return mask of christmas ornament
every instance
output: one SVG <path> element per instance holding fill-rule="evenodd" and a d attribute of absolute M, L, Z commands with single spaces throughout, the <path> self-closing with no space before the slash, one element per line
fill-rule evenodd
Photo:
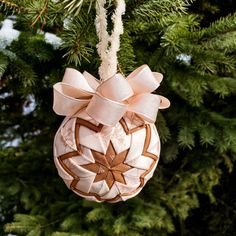
<path fill-rule="evenodd" d="M 74 69 L 68 68 L 61 83 L 54 84 L 54 110 L 57 114 L 66 116 L 55 137 L 54 144 L 54 161 L 60 175 L 68 187 L 77 194 L 89 200 L 115 202 L 128 199 L 138 194 L 146 183 L 152 176 L 159 160 L 160 148 L 160 140 L 154 123 L 159 109 L 167 108 L 170 104 L 168 99 L 151 93 L 159 87 L 162 77 L 160 73 L 152 72 L 147 65 L 143 65 L 130 74 L 127 78 L 116 72 L 117 64 L 116 54 L 119 48 L 119 35 L 123 32 L 121 16 L 124 12 L 124 0 L 117 2 L 117 7 L 113 16 L 114 30 L 110 37 L 106 30 L 106 18 L 105 1 L 97 1 L 97 31 L 99 38 L 98 51 L 102 61 L 99 71 L 100 81 L 87 72 L 81 73 Z"/>

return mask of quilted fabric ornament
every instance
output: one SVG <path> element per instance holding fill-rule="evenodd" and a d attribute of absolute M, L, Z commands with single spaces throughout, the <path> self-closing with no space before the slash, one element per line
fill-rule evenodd
<path fill-rule="evenodd" d="M 114 22 L 114 35 L 110 50 L 101 50 L 108 47 L 108 39 L 101 36 L 100 32 L 105 32 L 102 23 L 105 19 L 100 19 L 97 29 L 100 41 L 98 48 L 98 52 L 103 62 L 99 69 L 100 81 L 87 72 L 81 73 L 74 69 L 68 68 L 65 73 L 63 81 L 54 85 L 54 110 L 57 114 L 66 116 L 55 136 L 54 145 L 54 161 L 60 175 L 68 187 L 77 194 L 89 200 L 101 202 L 105 201 L 110 202 L 124 201 L 138 194 L 147 182 L 151 178 L 159 160 L 160 148 L 160 140 L 154 123 L 159 109 L 167 108 L 170 104 L 169 100 L 161 96 L 151 93 L 159 87 L 162 77 L 160 73 L 152 72 L 147 65 L 140 66 L 126 78 L 116 72 L 117 62 L 116 53 L 119 47 L 114 46 L 123 30 L 118 30 L 116 23 L 120 23 L 123 12 L 124 0 L 118 0 L 117 8 L 113 18 Z M 104 16 L 105 10 L 104 6 L 106 1 L 97 1 L 97 12 Z M 103 42 L 107 42 L 104 48 Z"/>
<path fill-rule="evenodd" d="M 154 123 L 157 115 L 158 108 L 165 108 L 169 106 L 169 101 L 164 97 L 150 93 L 158 87 L 162 79 L 162 75 L 158 73 L 153 73 L 147 65 L 143 65 L 125 79 L 121 74 L 117 74 L 108 80 L 100 83 L 91 75 L 86 72 L 83 75 L 79 72 L 73 69 L 67 69 L 62 82 L 54 85 L 54 110 L 58 114 L 67 116 L 58 131 L 55 137 L 54 148 L 54 160 L 60 176 L 62 177 L 67 186 L 77 194 L 90 200 L 101 201 L 116 202 L 122 200 L 126 200 L 138 194 L 147 181 L 151 178 L 158 162 L 160 150 L 160 140 Z"/>

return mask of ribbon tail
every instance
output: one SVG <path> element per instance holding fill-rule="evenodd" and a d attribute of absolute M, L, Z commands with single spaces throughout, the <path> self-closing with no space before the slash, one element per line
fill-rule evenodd
<path fill-rule="evenodd" d="M 161 98 L 159 109 L 165 109 L 169 107 L 170 107 L 170 103 L 169 99 L 165 98 L 167 97 L 161 96 L 159 94 L 160 100 Z"/>

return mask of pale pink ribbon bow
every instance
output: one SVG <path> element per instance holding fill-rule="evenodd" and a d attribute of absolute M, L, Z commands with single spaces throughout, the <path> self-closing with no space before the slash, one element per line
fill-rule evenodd
<path fill-rule="evenodd" d="M 123 117 L 126 112 L 132 112 L 148 122 L 153 123 L 155 122 L 157 114 L 159 108 L 162 109 L 169 107 L 170 103 L 168 99 L 162 96 L 150 93 L 158 88 L 163 77 L 162 74 L 156 72 L 152 72 L 147 65 L 143 65 L 130 74 L 126 79 L 120 74 L 115 75 L 109 79 L 101 82 L 87 72 L 81 73 L 75 69 L 67 68 L 64 76 L 62 82 L 57 83 L 53 86 L 54 90 L 54 101 L 53 108 L 56 114 L 71 117 L 78 115 L 78 111 L 86 107 L 86 111 L 88 115 L 101 124 L 109 126 L 113 126 Z"/>

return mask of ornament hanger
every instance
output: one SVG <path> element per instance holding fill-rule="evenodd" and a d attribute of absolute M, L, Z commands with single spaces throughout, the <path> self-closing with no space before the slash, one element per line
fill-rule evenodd
<path fill-rule="evenodd" d="M 106 0 L 97 0 L 96 3 L 96 20 L 95 18 L 96 31 L 99 39 L 99 43 L 97 45 L 97 50 L 99 55 L 101 59 L 101 64 L 99 68 L 99 75 L 101 80 L 103 81 L 115 75 L 117 71 L 118 60 L 117 57 L 117 52 L 119 51 L 120 43 L 120 35 L 123 34 L 123 27 L 122 16 L 125 12 L 125 0 L 115 0 L 116 8 L 112 16 L 113 28 L 111 35 L 110 36 L 107 30 L 107 11 L 105 7 Z"/>

